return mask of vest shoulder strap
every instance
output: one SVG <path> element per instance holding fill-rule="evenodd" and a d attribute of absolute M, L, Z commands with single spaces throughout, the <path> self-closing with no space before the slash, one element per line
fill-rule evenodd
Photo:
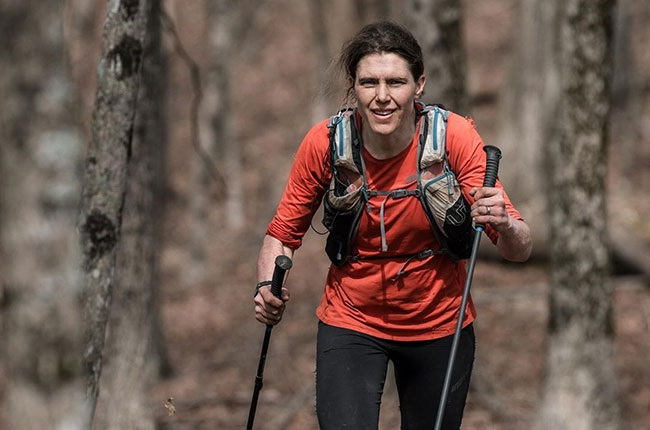
<path fill-rule="evenodd" d="M 342 110 L 330 117 L 328 125 L 330 136 L 330 146 L 333 166 L 342 167 L 363 175 L 363 165 L 361 161 L 361 143 L 358 133 L 355 115 L 356 110 L 350 108 Z M 422 170 L 436 163 L 446 160 L 446 149 L 447 123 L 449 115 L 449 111 L 437 105 L 427 105 L 421 104 L 419 108 L 424 121 L 420 129 L 419 144 L 419 168 Z"/>
<path fill-rule="evenodd" d="M 472 242 L 472 229 L 469 207 L 462 194 L 456 177 L 449 167 L 446 152 L 447 126 L 449 111 L 438 105 L 425 105 L 417 101 L 417 115 L 421 121 L 418 139 L 417 190 L 393 190 L 385 192 L 367 189 L 360 137 L 356 119 L 356 109 L 346 109 L 331 117 L 328 124 L 331 156 L 332 178 L 329 191 L 324 194 L 324 212 L 323 223 L 329 231 L 326 248 L 326 252 L 335 265 L 340 266 L 349 261 L 364 205 L 370 195 L 386 194 L 395 199 L 413 195 L 419 198 L 433 232 L 440 246 L 435 253 L 445 252 L 454 260 L 468 257 Z M 383 203 L 381 207 L 382 233 L 382 252 L 387 250 L 383 225 Z"/>
<path fill-rule="evenodd" d="M 420 148 L 419 163 L 420 171 L 434 164 L 446 160 L 446 150 L 447 122 L 450 112 L 437 105 L 424 105 L 420 111 L 421 115 L 425 118 L 420 130 Z"/>
<path fill-rule="evenodd" d="M 333 166 L 345 168 L 359 174 L 362 174 L 361 152 L 360 149 L 361 142 L 358 136 L 358 130 L 355 123 L 355 110 L 350 108 L 340 111 L 331 117 L 328 124 L 330 141 L 330 148 Z"/>

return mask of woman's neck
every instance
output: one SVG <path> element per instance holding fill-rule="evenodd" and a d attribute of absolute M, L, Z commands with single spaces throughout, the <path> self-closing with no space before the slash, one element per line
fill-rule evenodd
<path fill-rule="evenodd" d="M 388 135 L 384 135 L 373 133 L 369 127 L 362 127 L 362 138 L 363 144 L 367 151 L 376 159 L 388 159 L 400 153 L 410 145 L 413 139 L 416 129 L 415 123 L 411 127 L 406 127 Z"/>

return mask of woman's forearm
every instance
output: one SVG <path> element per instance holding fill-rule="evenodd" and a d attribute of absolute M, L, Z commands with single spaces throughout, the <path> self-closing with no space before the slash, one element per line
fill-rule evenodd
<path fill-rule="evenodd" d="M 506 227 L 502 228 L 498 231 L 499 235 L 496 246 L 501 256 L 508 260 L 516 262 L 524 262 L 530 257 L 532 250 L 532 240 L 530 228 L 525 222 L 511 218 L 511 222 Z"/>
<path fill-rule="evenodd" d="M 275 266 L 275 258 L 279 255 L 285 255 L 292 259 L 294 250 L 284 245 L 277 239 L 271 236 L 267 235 L 264 238 L 259 254 L 257 265 L 257 277 L 258 281 L 271 280 Z"/>

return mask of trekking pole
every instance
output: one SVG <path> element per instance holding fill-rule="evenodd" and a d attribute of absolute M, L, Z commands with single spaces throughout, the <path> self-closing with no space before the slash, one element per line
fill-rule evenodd
<path fill-rule="evenodd" d="M 467 271 L 467 277 L 465 283 L 458 319 L 453 339 L 447 368 L 434 429 L 440 430 L 444 415 L 456 354 L 459 342 L 472 280 L 475 265 L 479 248 L 482 233 L 485 227 L 484 225 L 477 224 L 475 228 L 473 244 Z M 496 146 L 487 145 L 483 148 L 486 153 L 486 170 L 483 185 L 483 187 L 494 187 L 497 177 L 501 152 Z"/>
<path fill-rule="evenodd" d="M 271 333 L 273 325 L 267 323 L 255 381 L 254 390 L 250 407 L 247 425 L 247 430 L 252 430 L 260 391 L 263 385 L 263 374 Z M 271 291 L 275 297 L 280 298 L 285 272 L 292 267 L 292 262 L 290 258 L 284 255 L 278 255 L 275 260 L 275 268 L 272 276 Z"/>

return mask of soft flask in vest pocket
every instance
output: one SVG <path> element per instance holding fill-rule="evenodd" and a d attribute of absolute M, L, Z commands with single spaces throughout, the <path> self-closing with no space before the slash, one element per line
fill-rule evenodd
<path fill-rule="evenodd" d="M 471 208 L 461 192 L 460 187 L 455 174 L 444 164 L 439 171 L 434 173 L 431 169 L 425 169 L 421 174 L 419 184 L 422 191 L 421 198 L 426 200 L 423 205 L 430 222 L 436 224 L 431 226 L 438 234 L 439 241 L 447 250 L 450 256 L 456 260 L 469 258 L 472 249 L 473 227 L 470 212 Z"/>
<path fill-rule="evenodd" d="M 348 195 L 336 197 L 332 191 L 328 191 L 323 200 L 323 224 L 329 232 L 326 243 L 325 250 L 332 263 L 337 266 L 341 266 L 346 263 L 351 253 L 353 242 L 357 232 L 363 205 L 360 197 L 361 189 L 354 190 L 354 195 Z M 338 207 L 344 207 L 347 209 L 335 209 Z"/>

